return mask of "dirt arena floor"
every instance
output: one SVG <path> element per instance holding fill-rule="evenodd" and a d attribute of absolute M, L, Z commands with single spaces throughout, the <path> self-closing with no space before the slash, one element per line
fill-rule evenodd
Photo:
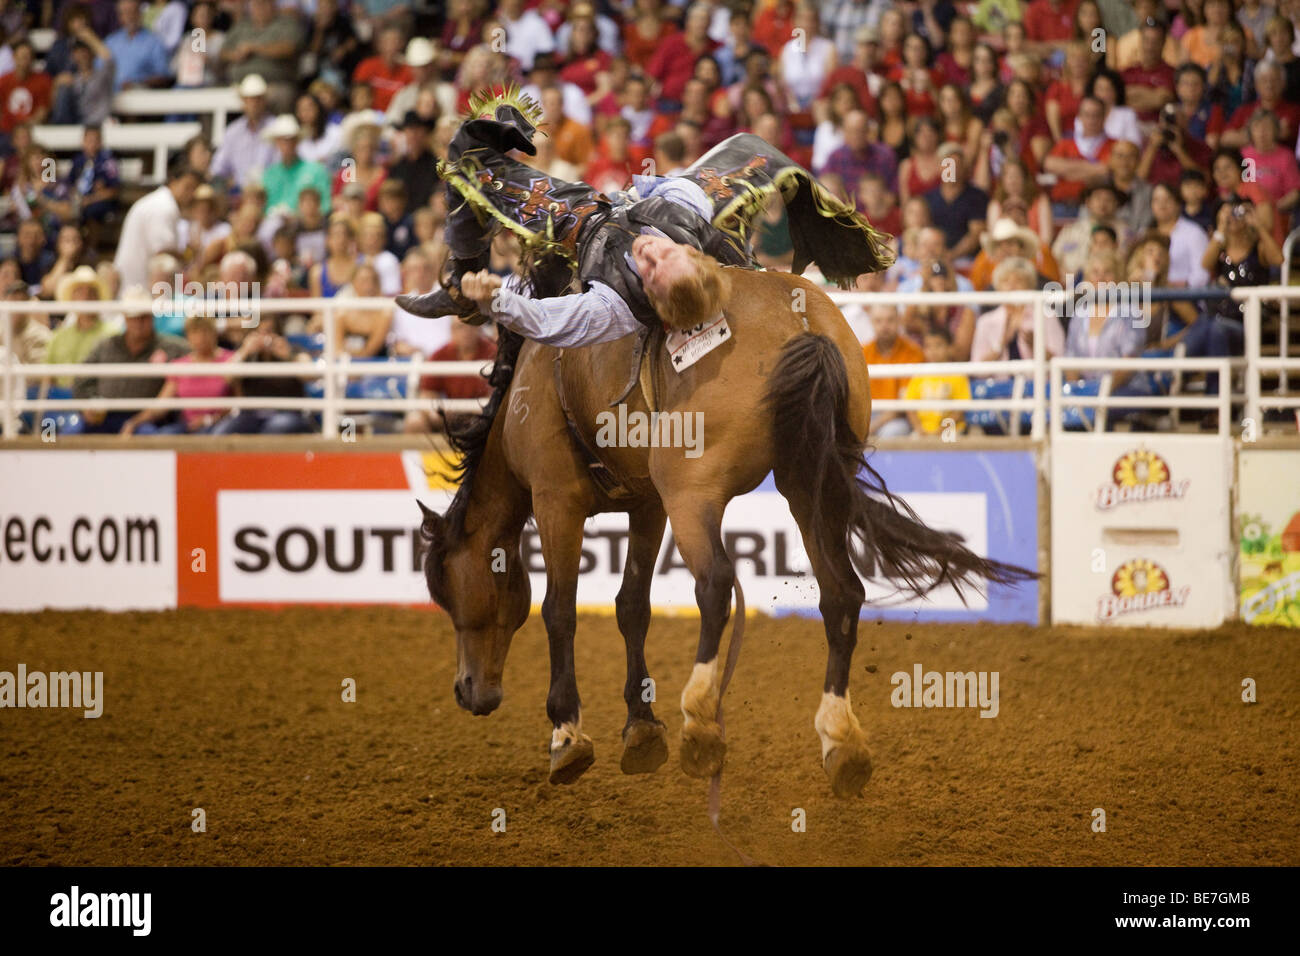
<path fill-rule="evenodd" d="M 517 634 L 507 667 L 504 705 L 491 717 L 473 718 L 453 703 L 454 645 L 448 621 L 434 611 L 366 608 L 0 615 L 0 670 L 103 670 L 106 712 L 96 721 L 67 710 L 0 710 L 0 864 L 142 864 L 687 865 L 737 862 L 706 820 L 706 783 L 684 777 L 677 764 L 680 691 L 693 659 L 696 623 L 688 618 L 655 619 L 647 653 L 673 749 L 669 762 L 652 776 L 625 777 L 619 770 L 624 651 L 612 618 L 584 617 L 579 626 L 578 675 L 597 762 L 576 785 L 547 784 L 546 641 L 538 614 Z M 855 708 L 871 740 L 875 772 L 862 799 L 841 802 L 830 794 L 813 725 L 826 660 L 819 621 L 750 618 L 743 657 L 727 698 L 729 751 L 723 789 L 723 826 L 732 841 L 762 862 L 787 865 L 1300 864 L 1300 665 L 1295 633 L 1235 626 L 1207 633 L 1115 632 L 995 626 L 864 625 L 852 679 Z M 974 709 L 894 709 L 889 675 L 919 663 L 927 670 L 998 670 L 1001 713 L 983 720 Z M 1258 682 L 1258 704 L 1240 701 L 1245 676 Z M 357 703 L 341 702 L 341 681 L 356 678 Z M 190 831 L 195 806 L 206 811 L 207 833 Z M 1094 807 L 1107 811 L 1106 833 L 1090 829 Z M 806 833 L 791 831 L 795 807 L 806 811 Z M 490 828 L 496 807 L 506 812 L 506 833 Z"/>

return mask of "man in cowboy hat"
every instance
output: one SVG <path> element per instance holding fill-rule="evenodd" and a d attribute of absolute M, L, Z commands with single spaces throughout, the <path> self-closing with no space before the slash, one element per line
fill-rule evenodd
<path fill-rule="evenodd" d="M 1013 219 L 1003 217 L 997 220 L 990 229 L 980 236 L 981 250 L 972 267 L 971 280 L 977 290 L 984 291 L 993 288 L 993 273 L 1001 262 L 1012 257 L 1023 257 L 1032 262 L 1037 262 L 1040 244 L 1038 237 L 1032 230 L 1017 224 Z"/>
<path fill-rule="evenodd" d="M 410 73 L 411 80 L 393 95 L 386 111 L 387 123 L 398 127 L 407 113 L 415 108 L 421 87 L 428 81 L 437 78 L 435 63 L 438 53 L 436 44 L 432 40 L 417 36 L 412 38 L 408 43 L 405 51 L 404 62 Z"/>
<path fill-rule="evenodd" d="M 181 338 L 155 333 L 154 322 L 155 302 L 143 288 L 137 286 L 125 290 L 122 296 L 125 318 L 124 332 L 102 339 L 85 359 L 85 364 L 164 363 L 188 353 L 190 346 Z M 82 399 L 93 398 L 115 399 L 119 398 L 148 399 L 156 397 L 163 383 L 162 377 L 100 377 L 92 375 L 76 379 L 73 388 L 75 397 Z M 87 432 L 117 433 L 139 409 L 92 410 L 83 412 Z"/>
<path fill-rule="evenodd" d="M 243 105 L 243 116 L 227 126 L 223 139 L 212 160 L 211 176 L 215 179 L 228 181 L 232 186 L 243 187 L 255 175 L 275 161 L 276 153 L 272 143 L 262 137 L 262 133 L 273 120 L 267 109 L 267 84 L 260 75 L 254 73 L 246 76 L 238 83 L 237 91 Z"/>
<path fill-rule="evenodd" d="M 70 311 L 51 337 L 44 360 L 51 364 L 74 364 L 83 362 L 101 340 L 113 332 L 102 313 Z M 55 299 L 60 302 L 105 301 L 108 297 L 107 290 L 95 269 L 88 265 L 83 265 L 62 277 L 56 288 Z M 71 377 L 59 379 L 59 385 L 71 385 Z"/>
<path fill-rule="evenodd" d="M 322 199 L 322 211 L 328 215 L 331 190 L 330 174 L 321 163 L 302 159 L 297 151 L 301 128 L 294 115 L 285 113 L 277 117 L 263 132 L 263 138 L 273 143 L 278 155 L 278 159 L 267 167 L 263 176 L 263 184 L 267 192 L 267 210 L 272 213 L 281 212 L 298 213 L 298 196 L 304 188 L 316 188 Z"/>
<path fill-rule="evenodd" d="M 1127 248 L 1132 236 L 1130 229 L 1118 216 L 1119 200 L 1115 187 L 1107 180 L 1090 186 L 1085 194 L 1080 214 L 1076 220 L 1061 230 L 1053 244 L 1052 251 L 1063 276 L 1073 273 L 1081 273 L 1088 258 L 1093 230 L 1097 225 L 1107 225 L 1114 230 L 1119 248 Z"/>

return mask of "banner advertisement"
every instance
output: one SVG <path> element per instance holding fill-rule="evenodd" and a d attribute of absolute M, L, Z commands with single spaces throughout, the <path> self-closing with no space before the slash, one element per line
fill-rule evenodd
<path fill-rule="evenodd" d="M 1115 434 L 1056 438 L 1052 448 L 1052 623 L 1118 626 L 1215 627 L 1232 615 L 1233 601 L 1230 583 L 1231 544 L 1229 507 L 1232 449 L 1228 440 L 1215 436 Z"/>
<path fill-rule="evenodd" d="M 18 451 L 2 453 L 0 472 L 0 609 L 11 611 L 90 608 L 112 610 L 173 608 L 177 606 L 175 456 L 172 452 L 119 451 Z"/>
<path fill-rule="evenodd" d="M 1240 453 L 1237 511 L 1239 537 L 1238 580 L 1241 619 L 1249 624 L 1300 627 L 1300 450 L 1256 450 L 1244 448 Z"/>
<path fill-rule="evenodd" d="M 422 569 L 421 515 L 415 499 L 441 513 L 455 491 L 444 476 L 449 464 L 432 452 L 326 453 L 49 452 L 7 455 L 0 563 L 4 608 L 77 607 L 141 608 L 191 606 L 369 603 L 429 605 Z M 1037 479 L 1033 452 L 880 451 L 870 459 L 892 488 L 935 529 L 958 533 L 975 552 L 1035 569 L 1038 565 Z M 797 526 L 769 477 L 757 490 L 730 503 L 724 518 L 724 538 L 751 608 L 774 614 L 817 614 L 818 593 Z M 950 587 L 906 601 L 887 579 L 866 580 L 868 618 L 1038 622 L 1038 583 L 965 592 L 965 603 Z M 628 545 L 626 515 L 608 513 L 586 521 L 578 599 L 584 609 L 610 610 L 621 585 Z M 657 561 L 652 600 L 658 610 L 695 613 L 694 581 L 675 548 L 670 526 Z M 522 556 L 532 580 L 534 602 L 540 604 L 546 585 L 540 538 L 531 521 L 522 534 Z M 33 488 L 43 488 L 41 502 L 23 502 Z M 51 563 L 64 573 L 49 575 Z"/>

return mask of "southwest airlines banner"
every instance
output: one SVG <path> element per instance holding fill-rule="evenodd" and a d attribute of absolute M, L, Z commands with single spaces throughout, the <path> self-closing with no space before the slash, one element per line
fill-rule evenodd
<path fill-rule="evenodd" d="M 144 607 L 366 603 L 428 605 L 422 570 L 417 499 L 441 512 L 455 491 L 442 476 L 448 465 L 437 455 L 418 452 L 386 453 L 84 453 L 51 451 L 4 457 L 2 500 L 14 511 L 5 525 L 9 549 L 0 541 L 0 562 L 8 562 L 0 609 L 89 606 Z M 1037 568 L 1037 477 L 1033 452 L 876 452 L 871 462 L 930 526 L 959 533 L 976 553 Z M 796 524 L 769 477 L 756 491 L 732 502 L 724 518 L 724 536 L 751 608 L 774 614 L 817 614 L 818 594 Z M 926 600 L 903 600 L 888 581 L 867 581 L 868 617 L 932 620 L 1038 621 L 1037 584 L 967 593 L 965 605 L 951 590 L 937 591 Z M 578 598 L 585 609 L 610 609 L 621 583 L 627 551 L 627 517 L 614 514 L 587 520 Z M 673 545 L 670 527 L 657 561 L 652 600 L 659 610 L 695 612 L 694 582 Z M 531 574 L 535 603 L 546 593 L 539 535 L 530 522 L 523 535 L 522 556 Z M 36 500 L 22 489 L 65 487 L 63 510 L 28 514 L 15 504 Z M 71 578 L 49 574 L 61 544 L 73 577 L 84 569 L 86 582 L 70 588 Z M 114 551 L 114 521 L 123 545 Z"/>

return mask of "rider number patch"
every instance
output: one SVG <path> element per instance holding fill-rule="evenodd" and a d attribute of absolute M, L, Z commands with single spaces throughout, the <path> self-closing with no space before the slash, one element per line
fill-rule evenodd
<path fill-rule="evenodd" d="M 673 368 L 679 372 L 696 363 L 700 358 L 719 346 L 732 336 L 724 315 L 720 313 L 715 318 L 686 330 L 672 330 L 668 332 L 665 346 L 670 357 Z"/>

